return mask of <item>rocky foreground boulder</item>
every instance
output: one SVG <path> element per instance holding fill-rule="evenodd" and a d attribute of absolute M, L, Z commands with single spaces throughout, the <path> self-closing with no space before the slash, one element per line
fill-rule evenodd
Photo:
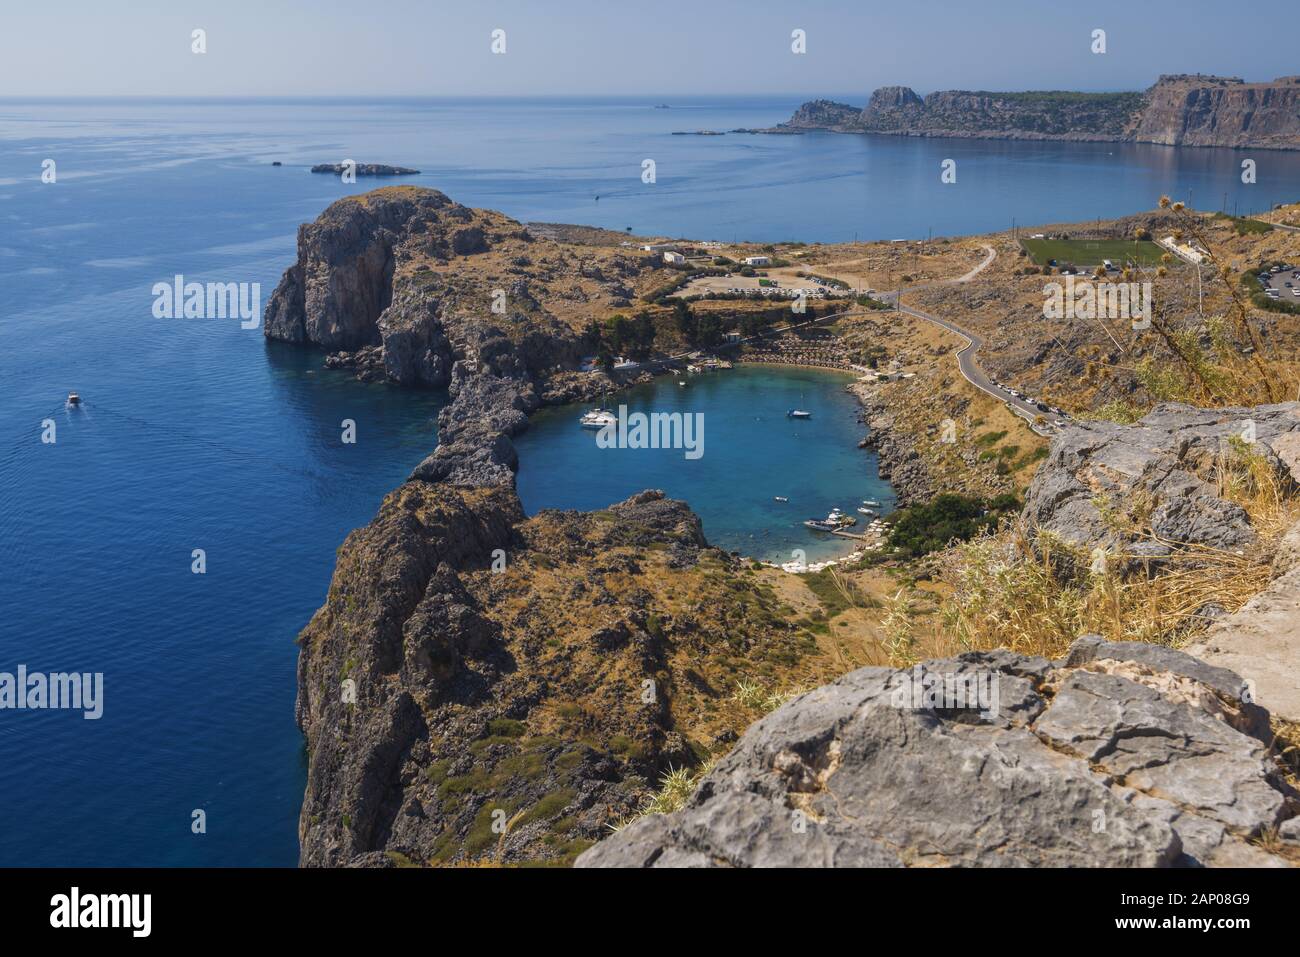
<path fill-rule="evenodd" d="M 1257 536 L 1243 507 L 1220 496 L 1215 474 L 1224 456 L 1251 454 L 1262 456 L 1285 490 L 1300 482 L 1300 402 L 1248 408 L 1202 409 L 1174 403 L 1160 405 L 1133 426 L 1098 420 L 1073 423 L 1057 436 L 1026 494 L 1025 514 L 1032 524 L 1077 547 L 1124 551 L 1141 542 L 1143 547 L 1197 545 L 1232 551 L 1249 545 Z"/>
<path fill-rule="evenodd" d="M 1131 867 L 1284 865 L 1300 858 L 1295 820 L 1300 804 L 1273 752 L 1267 713 L 1251 702 L 1242 678 L 1176 651 L 1143 644 L 1106 642 L 1092 635 L 1077 641 L 1060 663 L 1001 651 L 972 653 L 903 670 L 863 668 L 789 702 L 753 725 L 700 784 L 682 811 L 643 817 L 578 858 L 579 867 L 1076 866 Z"/>
<path fill-rule="evenodd" d="M 1243 675 L 1250 684 L 1253 698 L 1280 718 L 1300 725 L 1300 527 L 1299 523 L 1285 535 L 1275 555 L 1273 566 L 1276 577 L 1266 588 L 1233 614 L 1217 622 L 1185 648 L 1187 652 L 1215 665 L 1231 669 Z"/>

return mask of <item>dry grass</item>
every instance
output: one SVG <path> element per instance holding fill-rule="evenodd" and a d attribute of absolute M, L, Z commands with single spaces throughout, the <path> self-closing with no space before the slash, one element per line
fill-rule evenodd
<path fill-rule="evenodd" d="M 1079 634 L 1096 633 L 1110 639 L 1180 646 L 1209 623 L 1206 606 L 1216 605 L 1231 614 L 1266 587 L 1272 576 L 1270 563 L 1279 538 L 1297 521 L 1300 503 L 1288 494 L 1281 477 L 1257 451 L 1236 442 L 1218 456 L 1212 468 L 1220 496 L 1244 507 L 1259 537 L 1249 549 L 1231 551 L 1167 541 L 1133 524 L 1124 529 L 1138 538 L 1172 547 L 1156 576 L 1109 556 L 1083 552 L 1042 533 L 1033 534 L 1023 522 L 950 550 L 941 561 L 941 577 L 954 589 L 943 607 L 944 630 L 932 640 L 928 653 L 953 654 L 962 651 L 1003 647 L 1023 653 L 1058 657 Z M 901 667 L 909 663 L 910 652 L 891 662 Z M 1117 523 L 1134 519 L 1113 517 Z"/>
<path fill-rule="evenodd" d="M 652 795 L 648 796 L 636 813 L 620 819 L 606 826 L 615 832 L 648 815 L 673 813 L 683 807 L 702 779 L 712 768 L 715 762 L 711 760 L 693 769 L 681 768 L 671 768 L 661 778 L 659 790 Z"/>

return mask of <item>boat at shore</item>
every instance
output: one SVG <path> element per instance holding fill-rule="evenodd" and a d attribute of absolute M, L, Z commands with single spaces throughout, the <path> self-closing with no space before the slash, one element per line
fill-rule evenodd
<path fill-rule="evenodd" d="M 856 525 L 857 521 L 855 517 L 845 514 L 837 507 L 832 509 L 824 519 L 807 519 L 803 524 L 807 527 L 820 531 L 832 532 Z"/>
<path fill-rule="evenodd" d="M 881 502 L 876 500 L 871 499 L 862 500 L 862 505 L 873 508 L 877 508 L 881 507 Z"/>
<path fill-rule="evenodd" d="M 601 408 L 597 408 L 581 415 L 580 426 L 586 429 L 602 429 L 608 426 L 617 426 L 618 421 L 617 417 L 612 411 Z"/>

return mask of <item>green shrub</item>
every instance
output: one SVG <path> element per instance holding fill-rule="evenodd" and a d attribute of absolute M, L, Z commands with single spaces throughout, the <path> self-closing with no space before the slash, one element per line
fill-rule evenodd
<path fill-rule="evenodd" d="M 995 528 L 1003 514 L 1020 508 L 1019 500 L 1013 495 L 1002 495 L 988 501 L 953 493 L 943 493 L 927 504 L 901 509 L 895 515 L 888 542 L 891 549 L 907 557 L 915 558 L 944 548 L 954 541 L 968 541 L 982 531 Z M 999 470 L 1006 468 L 1005 460 L 999 459 Z"/>

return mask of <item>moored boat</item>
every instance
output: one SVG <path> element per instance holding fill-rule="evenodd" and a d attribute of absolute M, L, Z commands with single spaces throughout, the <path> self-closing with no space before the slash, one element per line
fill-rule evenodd
<path fill-rule="evenodd" d="M 583 414 L 580 420 L 580 427 L 588 429 L 602 429 L 608 426 L 616 426 L 618 422 L 617 416 L 609 410 L 599 408 Z"/>

